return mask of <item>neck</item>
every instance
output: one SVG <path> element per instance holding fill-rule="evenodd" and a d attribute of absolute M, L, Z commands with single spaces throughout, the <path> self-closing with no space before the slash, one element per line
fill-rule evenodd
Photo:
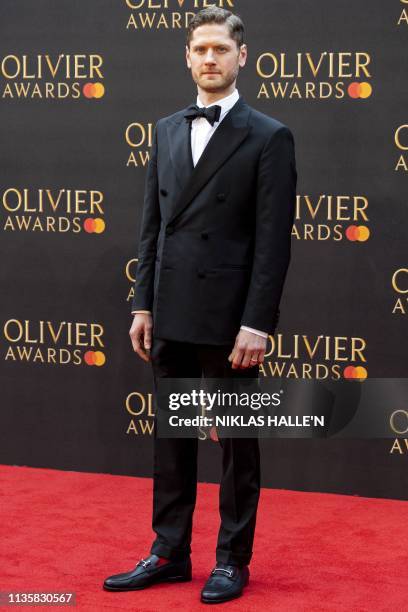
<path fill-rule="evenodd" d="M 208 91 L 203 90 L 201 87 L 197 86 L 198 94 L 203 104 L 207 106 L 216 102 L 219 100 L 224 98 L 232 94 L 236 86 L 235 82 L 224 90 L 214 92 Z"/>

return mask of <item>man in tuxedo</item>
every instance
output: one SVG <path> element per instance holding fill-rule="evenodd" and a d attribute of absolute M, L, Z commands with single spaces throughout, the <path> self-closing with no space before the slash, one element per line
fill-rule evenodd
<path fill-rule="evenodd" d="M 251 108 L 238 93 L 236 84 L 239 68 L 245 65 L 247 56 L 242 19 L 230 12 L 213 6 L 200 11 L 191 21 L 187 32 L 186 61 L 198 90 L 197 103 L 158 121 L 155 127 L 146 183 L 130 335 L 134 350 L 143 359 L 152 363 L 156 391 L 159 378 L 256 378 L 265 353 L 268 334 L 274 334 L 279 312 L 278 308 L 289 261 L 296 188 L 296 171 L 293 135 L 285 125 Z M 149 556 L 143 558 L 132 571 L 108 577 L 103 586 L 110 590 L 132 590 L 145 588 L 159 582 L 191 580 L 190 548 L 197 479 L 197 438 L 160 438 L 155 429 L 154 445 L 153 528 L 156 534 Z M 260 458 L 257 438 L 220 438 L 223 471 L 220 486 L 220 526 L 216 551 L 216 563 L 201 593 L 201 601 L 209 603 L 223 602 L 241 595 L 248 580 L 260 486 Z"/>

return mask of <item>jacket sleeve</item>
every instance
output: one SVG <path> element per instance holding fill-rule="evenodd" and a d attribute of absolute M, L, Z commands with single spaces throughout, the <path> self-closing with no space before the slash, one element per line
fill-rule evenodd
<path fill-rule="evenodd" d="M 161 219 L 158 192 L 157 155 L 157 136 L 158 124 L 156 124 L 153 135 L 152 149 L 147 169 L 145 184 L 144 199 L 142 219 L 139 241 L 138 262 L 134 287 L 134 295 L 131 310 L 152 310 L 156 253 L 158 235 L 160 230 Z"/>
<path fill-rule="evenodd" d="M 250 327 L 274 333 L 279 315 L 279 304 L 290 259 L 291 243 L 291 234 L 294 218 L 297 177 L 293 134 L 285 125 L 274 133 L 265 145 L 259 161 L 257 187 L 254 253 L 251 277 L 241 324 Z"/>

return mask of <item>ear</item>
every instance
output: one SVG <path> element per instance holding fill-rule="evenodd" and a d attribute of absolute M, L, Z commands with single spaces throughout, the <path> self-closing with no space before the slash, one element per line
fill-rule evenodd
<path fill-rule="evenodd" d="M 247 44 L 242 44 L 240 48 L 239 61 L 240 68 L 245 66 L 248 54 Z"/>
<path fill-rule="evenodd" d="M 187 66 L 190 70 L 191 69 L 190 52 L 189 48 L 186 44 L 186 58 Z"/>

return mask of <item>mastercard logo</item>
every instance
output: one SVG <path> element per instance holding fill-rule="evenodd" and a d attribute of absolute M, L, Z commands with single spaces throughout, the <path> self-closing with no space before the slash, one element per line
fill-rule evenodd
<path fill-rule="evenodd" d="M 84 230 L 88 233 L 95 233 L 99 234 L 103 232 L 105 229 L 105 223 L 103 219 L 101 218 L 87 218 L 84 222 Z"/>
<path fill-rule="evenodd" d="M 217 441 L 219 440 L 217 430 L 215 426 L 212 426 L 210 429 L 210 439 L 215 442 L 219 442 Z"/>
<path fill-rule="evenodd" d="M 347 366 L 344 370 L 343 374 L 344 378 L 362 381 L 366 379 L 368 375 L 366 368 L 362 366 Z"/>
<path fill-rule="evenodd" d="M 106 358 L 103 352 L 99 351 L 87 351 L 84 356 L 84 360 L 87 365 L 94 366 L 92 365 L 100 366 L 104 365 L 106 361 Z"/>
<path fill-rule="evenodd" d="M 346 230 L 345 234 L 348 240 L 352 241 L 356 241 L 363 242 L 367 241 L 370 235 L 370 231 L 368 227 L 362 225 L 358 226 L 354 225 L 350 225 Z"/>
<path fill-rule="evenodd" d="M 100 98 L 104 96 L 105 90 L 104 85 L 101 83 L 86 83 L 83 87 L 83 93 L 85 97 L 90 99 L 93 98 Z"/>
<path fill-rule="evenodd" d="M 355 99 L 360 98 L 364 99 L 370 97 L 372 90 L 372 86 L 367 82 L 361 82 L 363 83 L 356 82 L 352 82 L 348 87 L 347 91 L 350 97 Z"/>

